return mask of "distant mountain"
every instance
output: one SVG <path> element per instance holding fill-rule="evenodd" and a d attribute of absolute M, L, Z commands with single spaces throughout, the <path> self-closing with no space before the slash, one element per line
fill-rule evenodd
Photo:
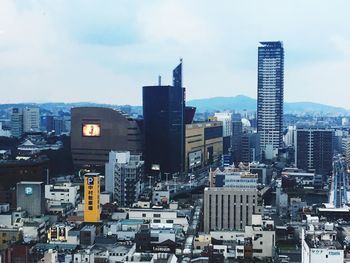
<path fill-rule="evenodd" d="M 243 95 L 239 95 L 234 97 L 215 97 L 203 99 L 198 99 L 186 101 L 186 105 L 196 107 L 199 113 L 208 111 L 209 112 L 231 110 L 235 110 L 240 111 L 244 110 L 251 111 L 256 111 L 257 102 L 256 99 Z M 59 110 L 68 111 L 74 107 L 90 106 L 91 107 L 106 107 L 118 109 L 125 111 L 130 111 L 138 114 L 142 114 L 142 106 L 120 105 L 86 102 L 67 103 L 59 102 L 32 103 L 7 104 L 0 104 L 0 111 L 14 107 L 40 107 L 42 111 L 55 111 Z M 300 113 L 304 112 L 309 113 L 337 114 L 344 115 L 350 115 L 350 110 L 339 107 L 310 102 L 295 102 L 289 103 L 285 102 L 284 107 L 285 113 Z"/>
<path fill-rule="evenodd" d="M 244 110 L 251 111 L 256 111 L 257 103 L 256 99 L 247 96 L 241 95 L 233 97 L 216 97 L 204 99 L 198 99 L 187 101 L 185 105 L 193 106 L 197 108 L 197 112 L 204 112 L 208 111 L 211 112 L 215 111 L 234 110 L 240 111 Z M 350 110 L 339 107 L 310 102 L 294 102 L 290 103 L 286 102 L 285 101 L 284 106 L 285 113 L 298 113 L 302 112 L 325 113 L 350 114 Z"/>

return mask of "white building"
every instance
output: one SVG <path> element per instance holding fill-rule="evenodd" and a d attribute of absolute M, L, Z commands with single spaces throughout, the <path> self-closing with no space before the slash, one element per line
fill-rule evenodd
<path fill-rule="evenodd" d="M 215 117 L 217 121 L 221 121 L 223 124 L 223 137 L 230 136 L 232 135 L 232 113 L 230 112 L 218 112 L 214 114 L 214 118 Z"/>
<path fill-rule="evenodd" d="M 327 263 L 344 262 L 344 252 L 343 248 L 340 243 L 336 240 L 337 234 L 332 223 L 326 223 L 325 225 L 311 224 L 307 230 L 302 229 L 302 263 Z"/>
<path fill-rule="evenodd" d="M 176 210 L 164 209 L 160 209 L 156 208 L 152 209 L 142 209 L 132 208 L 129 212 L 129 219 L 139 219 L 148 220 L 152 223 L 157 224 L 169 224 L 178 225 L 182 226 L 184 231 L 187 231 L 189 224 L 188 217 L 182 214 Z"/>
<path fill-rule="evenodd" d="M 294 146 L 295 144 L 296 128 L 296 126 L 288 126 L 288 128 L 287 132 L 284 136 L 284 142 L 286 146 Z"/>
<path fill-rule="evenodd" d="M 138 197 L 141 192 L 143 188 L 143 182 L 144 161 L 141 161 L 141 155 L 131 155 L 129 151 L 123 152 L 119 152 L 111 151 L 109 154 L 109 162 L 105 166 L 105 182 L 106 180 L 105 189 L 106 192 L 112 193 L 114 199 L 119 206 L 130 206 L 137 201 Z"/>
<path fill-rule="evenodd" d="M 239 258 L 244 256 L 244 244 L 251 244 L 252 249 L 253 253 L 253 257 L 262 259 L 274 257 L 276 235 L 275 233 L 273 220 L 263 220 L 261 215 L 252 215 L 252 225 L 245 227 L 244 231 L 211 231 L 209 239 L 206 234 L 202 237 L 195 238 L 195 248 L 204 249 L 201 247 L 201 243 L 205 244 L 209 242 L 210 243 L 211 238 L 222 241 L 224 245 L 226 241 L 230 242 L 234 241 L 235 247 L 230 247 L 229 251 L 235 250 L 229 253 L 225 247 L 220 247 L 226 251 L 225 258 Z M 199 244 L 198 246 L 198 241 L 203 241 Z"/>
<path fill-rule="evenodd" d="M 39 108 L 26 108 L 24 109 L 23 110 L 23 130 L 24 132 L 35 131 L 39 131 L 40 129 L 40 119 Z"/>
<path fill-rule="evenodd" d="M 80 186 L 78 185 L 74 185 L 71 183 L 62 183 L 64 184 L 49 185 L 45 185 L 45 197 L 48 201 L 48 205 L 55 205 L 65 203 L 69 203 L 75 206 L 78 202 L 80 200 L 80 196 L 79 192 Z"/>

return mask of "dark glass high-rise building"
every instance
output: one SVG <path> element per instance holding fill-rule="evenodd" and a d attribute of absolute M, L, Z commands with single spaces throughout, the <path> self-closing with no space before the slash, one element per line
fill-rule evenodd
<path fill-rule="evenodd" d="M 242 136 L 242 126 L 241 115 L 239 114 L 233 114 L 232 117 L 232 126 L 231 145 L 231 155 L 232 161 L 236 167 L 242 160 L 241 156 Z"/>
<path fill-rule="evenodd" d="M 154 86 L 143 86 L 143 114 L 144 120 L 145 152 L 145 170 L 147 174 L 172 173 L 170 174 L 183 172 L 184 153 L 184 127 L 184 113 L 185 103 L 184 92 L 185 90 L 182 86 L 182 62 L 173 70 L 173 86 L 166 86 L 162 85 Z"/>
<path fill-rule="evenodd" d="M 296 130 L 296 142 L 295 157 L 296 165 L 298 168 L 306 170 L 313 169 L 315 170 L 317 174 L 321 174 L 326 175 L 331 173 L 332 169 L 332 163 L 334 150 L 333 147 L 333 141 L 334 133 L 332 130 L 322 129 L 315 129 L 309 128 L 301 129 L 302 128 Z"/>
<path fill-rule="evenodd" d="M 258 86 L 257 115 L 257 129 L 260 135 L 261 150 L 265 152 L 265 156 L 270 155 L 281 147 L 283 142 L 283 111 L 284 89 L 284 50 L 282 42 L 278 41 L 274 42 L 260 42 L 261 46 L 258 47 Z"/>

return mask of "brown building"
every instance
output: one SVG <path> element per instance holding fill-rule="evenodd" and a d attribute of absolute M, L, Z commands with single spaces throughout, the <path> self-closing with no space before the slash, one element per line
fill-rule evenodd
<path fill-rule="evenodd" d="M 92 166 L 103 166 L 108 160 L 108 155 L 111 150 L 118 151 L 129 151 L 132 153 L 142 153 L 142 135 L 139 122 L 137 120 L 130 118 L 122 112 L 110 108 L 90 107 L 80 107 L 71 109 L 71 148 L 74 166 L 77 168 Z"/>
<path fill-rule="evenodd" d="M 185 153 L 185 170 L 188 171 L 199 169 L 211 164 L 219 162 L 221 158 L 223 151 L 223 131 L 222 122 L 218 121 L 213 121 L 211 122 L 205 122 L 189 124 L 186 125 Z"/>

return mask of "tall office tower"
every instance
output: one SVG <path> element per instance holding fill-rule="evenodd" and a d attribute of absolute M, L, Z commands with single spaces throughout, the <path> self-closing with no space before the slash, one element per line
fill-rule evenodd
<path fill-rule="evenodd" d="M 282 42 L 260 42 L 261 46 L 258 47 L 258 86 L 257 115 L 257 129 L 261 137 L 261 146 L 262 150 L 265 154 L 265 158 L 270 159 L 277 155 L 278 149 L 282 147 L 283 139 L 283 111 L 284 89 L 284 50 Z"/>
<path fill-rule="evenodd" d="M 244 163 L 257 162 L 261 160 L 260 142 L 260 138 L 259 133 L 247 132 L 248 133 L 243 133 L 241 143 L 241 161 Z"/>
<path fill-rule="evenodd" d="M 86 173 L 84 176 L 84 222 L 96 223 L 100 221 L 100 215 L 101 211 L 100 206 L 100 174 L 98 173 Z"/>
<path fill-rule="evenodd" d="M 117 152 L 111 151 L 109 154 L 109 161 L 105 167 L 105 190 L 113 195 L 113 199 L 116 201 L 119 206 L 128 207 L 136 202 L 143 188 L 144 175 L 143 171 L 144 163 L 141 159 L 141 155 L 131 155 L 129 151 L 123 152 Z"/>
<path fill-rule="evenodd" d="M 23 109 L 18 108 L 14 108 L 12 109 L 11 118 L 11 135 L 18 138 L 22 136 L 23 132 Z"/>
<path fill-rule="evenodd" d="M 348 135 L 346 142 L 345 150 L 347 152 L 345 153 L 347 166 L 350 168 L 350 135 Z"/>
<path fill-rule="evenodd" d="M 306 129 L 296 129 L 296 140 L 295 159 L 297 168 L 306 170 L 311 169 L 315 169 L 316 173 L 325 175 L 330 174 L 332 170 L 333 150 L 333 139 L 334 133 L 332 130 L 322 129 L 315 129 L 310 128 Z"/>
<path fill-rule="evenodd" d="M 232 119 L 232 128 L 231 147 L 231 155 L 232 161 L 235 165 L 236 166 L 242 161 L 241 156 L 242 135 L 242 126 L 241 115 L 239 114 L 233 114 Z"/>
<path fill-rule="evenodd" d="M 26 108 L 24 109 L 23 110 L 23 131 L 25 132 L 34 131 L 38 131 L 40 128 L 40 117 L 39 108 Z"/>
<path fill-rule="evenodd" d="M 204 231 L 207 232 L 214 230 L 244 230 L 246 225 L 252 225 L 252 214 L 261 214 L 261 199 L 258 195 L 257 184 L 257 175 L 249 172 L 243 172 L 231 167 L 226 167 L 223 171 L 219 169 L 211 173 L 211 186 L 204 189 Z"/>
<path fill-rule="evenodd" d="M 152 174 L 167 173 L 173 174 L 182 172 L 184 168 L 184 128 L 184 108 L 185 104 L 184 99 L 184 88 L 179 86 L 182 82 L 179 72 L 181 68 L 181 63 L 174 71 L 174 86 L 163 86 L 160 82 L 158 86 L 143 86 L 143 116 L 144 120 L 145 154 L 145 167 L 146 173 Z"/>
<path fill-rule="evenodd" d="M 37 216 L 41 216 L 45 211 L 45 197 L 44 182 L 31 182 L 23 181 L 18 183 L 17 184 L 16 189 L 17 207 L 27 212 L 29 216 L 33 217 Z"/>

